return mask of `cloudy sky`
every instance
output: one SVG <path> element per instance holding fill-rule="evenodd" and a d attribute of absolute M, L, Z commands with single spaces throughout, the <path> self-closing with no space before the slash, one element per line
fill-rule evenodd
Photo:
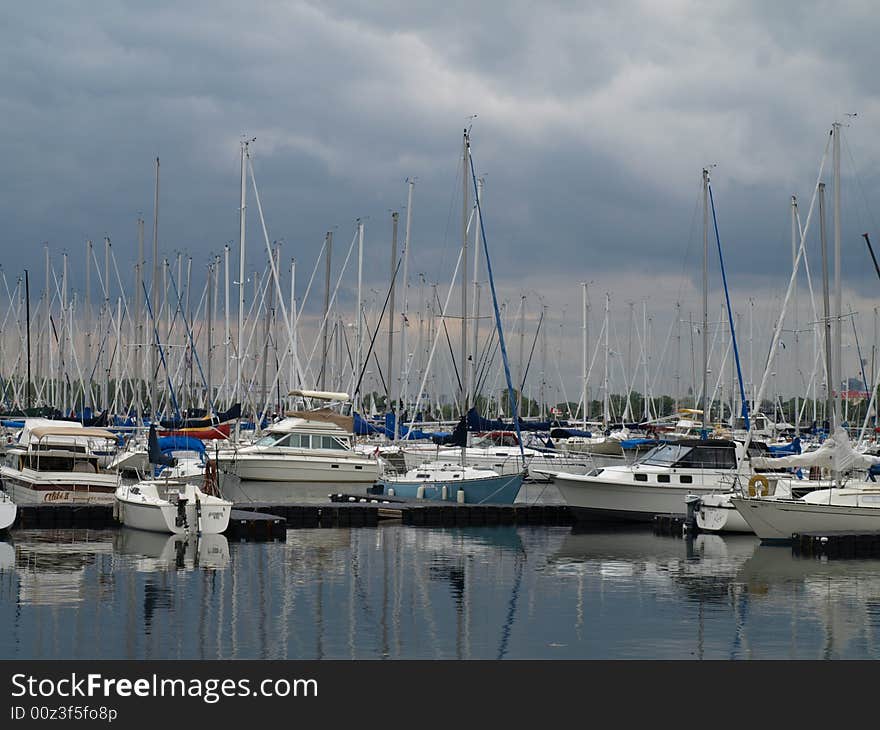
<path fill-rule="evenodd" d="M 2 120 L 4 271 L 12 278 L 26 267 L 43 275 L 42 244 L 47 241 L 56 267 L 63 251 L 70 253 L 72 287 L 83 286 L 83 241 L 111 236 L 120 268 L 133 266 L 136 217 L 143 213 L 152 236 L 154 158 L 161 157 L 160 248 L 168 256 L 184 251 L 202 271 L 209 255 L 238 240 L 239 139 L 255 136 L 251 149 L 270 238 L 282 241 L 282 260 L 298 259 L 304 286 L 328 229 L 345 249 L 360 217 L 366 226 L 365 285 L 384 293 L 388 283 L 390 211 L 405 213 L 407 177 L 415 177 L 411 271 L 446 286 L 459 247 L 461 130 L 471 122 L 475 169 L 485 177 L 485 223 L 501 295 L 515 303 L 525 293 L 532 333 L 542 302 L 549 307 L 551 347 L 564 349 L 560 378 L 575 392 L 580 371 L 580 282 L 589 280 L 594 332 L 599 332 L 603 294 L 610 291 L 616 336 L 628 339 L 631 301 L 639 314 L 645 301 L 652 320 L 652 361 L 658 360 L 679 300 L 684 312 L 700 313 L 701 270 L 700 170 L 710 164 L 734 307 L 746 323 L 753 312 L 756 365 L 762 358 L 790 271 L 790 195 L 799 195 L 804 220 L 832 122 L 845 121 L 842 154 L 844 308 L 858 310 L 863 357 L 873 342 L 872 313 L 879 284 L 859 234 L 867 230 L 880 245 L 874 210 L 880 196 L 878 123 L 880 118 L 874 48 L 880 25 L 874 3 L 654 2 L 553 3 L 305 2 L 37 2 L 8 4 L 0 30 L 4 68 L 0 97 Z M 262 234 L 251 197 L 248 228 L 253 268 L 263 269 Z M 815 213 L 807 247 L 818 296 L 821 270 Z M 712 266 L 712 312 L 721 313 L 716 254 Z M 814 319 L 802 293 L 800 323 Z"/>

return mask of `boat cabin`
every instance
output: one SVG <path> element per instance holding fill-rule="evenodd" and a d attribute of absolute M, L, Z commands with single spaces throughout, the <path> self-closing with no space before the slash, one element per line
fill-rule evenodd
<path fill-rule="evenodd" d="M 722 439 L 686 439 L 677 442 L 661 444 L 645 454 L 637 463 L 646 466 L 655 466 L 678 469 L 698 469 L 733 470 L 737 468 L 737 457 L 742 451 L 742 445 L 734 441 Z M 749 445 L 748 456 L 770 456 L 769 448 L 763 442 L 754 442 Z"/>

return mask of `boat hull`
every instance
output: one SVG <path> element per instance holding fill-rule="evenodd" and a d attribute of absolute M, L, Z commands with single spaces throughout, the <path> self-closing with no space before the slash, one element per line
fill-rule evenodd
<path fill-rule="evenodd" d="M 836 532 L 871 532 L 880 530 L 880 508 L 848 505 L 820 504 L 807 503 L 800 500 L 781 500 L 754 498 L 733 497 L 732 501 L 747 523 L 762 540 L 775 542 L 790 541 L 794 534 L 821 531 Z"/>
<path fill-rule="evenodd" d="M 374 488 L 374 493 L 406 499 L 454 502 L 469 504 L 513 504 L 522 485 L 523 479 L 522 473 L 510 476 L 504 475 L 475 479 L 455 479 L 423 481 L 385 478 L 378 480 Z"/>
<path fill-rule="evenodd" d="M 199 531 L 199 517 L 196 504 L 191 501 L 185 505 L 186 525 L 177 525 L 178 511 L 176 505 L 169 503 L 147 503 L 121 497 L 117 495 L 117 511 L 119 520 L 127 527 L 153 532 L 169 534 L 182 534 L 199 532 L 203 534 L 220 534 L 227 529 L 231 513 L 232 503 L 218 504 L 205 501 L 201 501 L 201 527 Z"/>
<path fill-rule="evenodd" d="M 709 494 L 702 497 L 695 513 L 696 524 L 700 531 L 707 532 L 728 532 L 753 534 L 753 530 L 732 503 L 730 495 L 724 494 Z"/>
<path fill-rule="evenodd" d="M 19 505 L 48 504 L 62 504 L 93 505 L 97 504 L 112 505 L 115 500 L 115 491 L 118 484 L 118 474 L 86 474 L 74 472 L 38 472 L 28 469 L 20 471 L 4 466 L 0 471 L 4 489 L 13 501 Z"/>
<path fill-rule="evenodd" d="M 8 499 L 0 499 L 0 531 L 7 530 L 14 524 L 17 514 L 17 507 L 14 502 Z"/>
<path fill-rule="evenodd" d="M 702 495 L 719 491 L 716 485 L 702 487 L 696 484 L 644 484 L 637 482 L 627 484 L 617 481 L 603 481 L 585 476 L 557 473 L 551 478 L 576 518 L 584 520 L 605 519 L 642 522 L 651 521 L 656 514 L 684 515 L 686 511 L 686 497 L 690 494 Z"/>
<path fill-rule="evenodd" d="M 362 459 L 342 459 L 318 456 L 302 457 L 291 456 L 277 457 L 243 454 L 231 456 L 217 456 L 218 469 L 222 472 L 233 475 L 244 481 L 296 483 L 295 482 L 338 484 L 372 484 L 379 476 L 379 464 L 378 460 Z"/>

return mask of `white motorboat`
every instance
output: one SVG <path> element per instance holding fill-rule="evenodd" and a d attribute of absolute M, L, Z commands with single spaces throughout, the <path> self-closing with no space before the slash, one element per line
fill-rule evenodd
<path fill-rule="evenodd" d="M 0 531 L 8 530 L 14 524 L 17 514 L 17 507 L 14 501 L 4 492 L 0 490 Z"/>
<path fill-rule="evenodd" d="M 286 483 L 294 488 L 298 485 L 330 485 L 363 486 L 373 484 L 380 474 L 378 457 L 361 455 L 352 448 L 353 432 L 353 418 L 325 408 L 290 412 L 286 418 L 269 426 L 263 436 L 250 445 L 217 452 L 216 459 L 221 480 L 221 490 L 225 492 L 223 483 L 228 475 L 245 482 L 279 483 Z M 295 394 L 307 393 L 308 397 L 326 400 L 348 398 L 346 394 L 325 393 L 318 391 L 294 391 Z"/>
<path fill-rule="evenodd" d="M 100 466 L 108 444 L 116 445 L 117 437 L 111 431 L 98 428 L 86 428 L 74 422 L 61 422 L 44 419 L 26 419 L 18 442 L 7 447 L 5 463 L 0 470 L 4 487 L 14 502 L 19 505 L 49 503 L 76 504 L 112 504 L 120 476 Z"/>
<path fill-rule="evenodd" d="M 232 502 L 204 492 L 194 484 L 173 480 L 156 479 L 142 481 L 132 485 L 120 485 L 116 491 L 117 509 L 118 518 L 125 526 L 147 531 L 177 534 L 219 534 L 227 530 L 232 508 Z"/>
<path fill-rule="evenodd" d="M 743 443 L 719 439 L 697 439 L 659 445 L 634 464 L 608 467 L 594 470 L 584 475 L 561 473 L 552 475 L 553 481 L 577 518 L 606 518 L 630 521 L 649 521 L 657 514 L 685 514 L 687 495 L 701 495 L 729 490 L 731 480 L 743 455 Z M 752 443 L 749 454 L 767 453 L 765 445 Z"/>

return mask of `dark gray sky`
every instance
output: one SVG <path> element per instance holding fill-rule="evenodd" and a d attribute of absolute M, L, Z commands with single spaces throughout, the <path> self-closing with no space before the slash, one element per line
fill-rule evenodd
<path fill-rule="evenodd" d="M 604 292 L 612 292 L 617 331 L 625 338 L 629 314 L 625 301 L 649 302 L 659 352 L 677 301 L 699 312 L 701 229 L 697 208 L 701 167 L 710 164 L 734 305 L 745 317 L 752 296 L 764 336 L 785 289 L 790 261 L 789 198 L 799 194 L 804 218 L 831 122 L 845 120 L 843 158 L 845 304 L 858 310 L 865 343 L 872 338 L 871 314 L 878 284 L 859 234 L 877 230 L 879 81 L 874 71 L 879 20 L 873 3 L 662 2 L 552 3 L 304 2 L 238 3 L 212 2 L 35 2 L 5 6 L 0 31 L 3 58 L 0 112 L 4 120 L 3 269 L 12 277 L 26 267 L 42 275 L 42 242 L 48 241 L 53 256 L 69 251 L 73 286 L 82 286 L 84 240 L 111 237 L 120 267 L 134 263 L 135 218 L 142 211 L 151 237 L 154 157 L 161 157 L 160 245 L 164 253 L 187 252 L 198 271 L 209 254 L 238 239 L 238 159 L 241 134 L 253 136 L 254 163 L 271 239 L 284 239 L 282 259 L 297 258 L 305 281 L 326 230 L 336 229 L 340 248 L 348 246 L 358 216 L 367 222 L 367 281 L 382 292 L 387 285 L 390 209 L 405 210 L 407 176 L 416 176 L 411 272 L 424 272 L 429 281 L 448 282 L 458 244 L 460 132 L 473 114 L 473 152 L 478 173 L 486 175 L 485 217 L 499 287 L 506 298 L 527 294 L 530 323 L 544 298 L 565 356 L 564 377 L 574 391 L 579 370 L 580 281 L 590 281 L 594 318 Z M 256 267 L 263 268 L 261 231 L 253 214 L 248 229 Z M 819 293 L 818 237 L 811 234 L 809 255 Z M 720 307 L 718 271 L 713 262 L 713 308 Z M 803 299 L 800 322 L 813 319 Z"/>

